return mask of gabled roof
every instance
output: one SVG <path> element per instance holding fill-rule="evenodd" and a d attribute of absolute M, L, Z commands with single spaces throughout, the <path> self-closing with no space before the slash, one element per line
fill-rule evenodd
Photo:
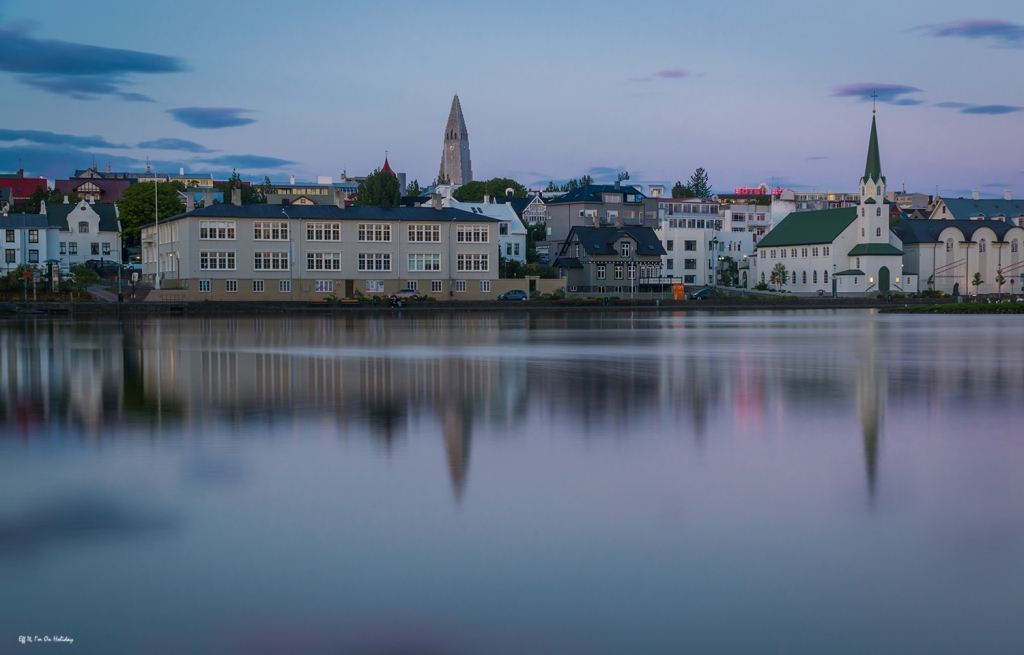
<path fill-rule="evenodd" d="M 1024 215 L 1024 200 L 983 199 L 979 200 L 956 198 L 944 198 L 940 198 L 954 219 L 967 219 L 972 216 L 982 215 L 988 218 L 996 216 L 1015 217 Z M 942 215 L 933 212 L 930 218 L 937 218 Z"/>
<path fill-rule="evenodd" d="M 817 244 L 831 244 L 857 217 L 857 207 L 843 208 L 791 213 L 757 242 L 757 248 Z"/>
<path fill-rule="evenodd" d="M 638 197 L 636 201 L 639 202 L 643 197 L 642 193 L 633 186 L 624 185 L 617 188 L 613 185 L 585 185 L 574 190 L 568 192 L 556 198 L 547 201 L 547 204 L 560 204 L 578 202 L 594 202 L 598 203 L 603 202 L 601 194 L 608 193 L 634 194 Z"/>
<path fill-rule="evenodd" d="M 938 243 L 942 232 L 946 228 L 953 227 L 959 230 L 967 240 L 971 240 L 975 232 L 981 228 L 987 228 L 992 230 L 999 241 L 1003 241 L 1007 232 L 1014 227 L 1011 223 L 1000 221 L 954 220 L 905 220 L 894 226 L 892 230 L 901 240 L 903 244 L 914 243 Z"/>
<path fill-rule="evenodd" d="M 563 246 L 563 253 L 569 245 L 574 234 L 578 237 L 581 244 L 588 255 L 617 255 L 618 251 L 614 245 L 623 237 L 629 237 L 637 242 L 636 256 L 659 256 L 667 254 L 653 228 L 648 227 L 632 226 L 618 228 L 614 227 L 593 227 L 575 226 L 570 231 Z"/>
<path fill-rule="evenodd" d="M 883 243 L 863 243 L 855 246 L 848 254 L 848 256 L 901 256 L 905 253 L 891 244 Z"/>
<path fill-rule="evenodd" d="M 497 204 L 509 204 L 521 220 L 525 209 L 536 199 L 540 196 L 531 196 L 533 197 L 519 198 L 497 198 Z M 543 205 L 543 201 L 541 198 L 541 202 Z"/>
<path fill-rule="evenodd" d="M 286 218 L 283 209 L 292 220 L 312 219 L 317 220 L 417 221 L 432 222 L 499 223 L 498 219 L 450 208 L 436 210 L 431 207 L 393 207 L 388 209 L 378 206 L 353 206 L 342 209 L 334 205 L 310 205 L 288 206 L 264 204 L 251 204 L 235 205 L 231 203 L 220 203 L 163 219 L 160 222 L 192 218 L 232 218 L 281 219 Z"/>
<path fill-rule="evenodd" d="M 102 232 L 118 232 L 116 205 L 108 204 L 90 204 L 83 201 L 76 204 L 52 203 L 45 206 L 47 223 L 51 226 L 55 226 L 64 231 L 69 231 L 68 219 L 70 215 L 73 221 L 78 220 L 71 214 L 81 207 L 86 207 L 96 213 L 99 217 L 98 230 Z"/>

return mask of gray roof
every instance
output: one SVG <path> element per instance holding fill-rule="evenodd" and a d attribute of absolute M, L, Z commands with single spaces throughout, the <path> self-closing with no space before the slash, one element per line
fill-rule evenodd
<path fill-rule="evenodd" d="M 22 229 L 26 228 L 39 229 L 44 229 L 49 226 L 46 216 L 39 214 L 8 214 L 10 215 L 0 216 L 0 229 Z"/>
<path fill-rule="evenodd" d="M 3 187 L 5 188 L 0 188 L 0 201 L 5 201 L 9 203 L 11 202 L 12 189 L 7 187 Z"/>
<path fill-rule="evenodd" d="M 531 204 L 535 197 L 527 197 L 525 198 L 501 198 L 497 199 L 498 204 L 509 204 L 520 219 L 522 219 L 524 210 Z"/>
<path fill-rule="evenodd" d="M 608 193 L 614 193 L 633 194 L 637 196 L 636 202 L 639 202 L 644 196 L 639 190 L 632 186 L 628 185 L 623 185 L 617 188 L 613 185 L 586 185 L 568 192 L 556 198 L 546 201 L 549 204 L 559 204 L 585 202 L 593 202 L 598 203 L 603 202 L 601 194 Z"/>
<path fill-rule="evenodd" d="M 554 267 L 569 268 L 583 268 L 583 267 L 579 259 L 575 257 L 557 257 L 554 263 Z"/>
<path fill-rule="evenodd" d="M 618 228 L 614 227 L 592 227 L 576 226 L 571 229 L 562 248 L 564 253 L 568 247 L 573 234 L 576 234 L 587 253 L 591 255 L 614 255 L 618 254 L 614 244 L 624 236 L 629 236 L 637 242 L 636 256 L 659 256 L 667 254 L 653 228 L 647 227 L 631 226 Z"/>
<path fill-rule="evenodd" d="M 80 205 L 68 203 L 47 203 L 46 208 L 46 218 L 50 226 L 55 226 L 65 231 L 69 230 L 67 217 Z M 96 204 L 87 205 L 100 217 L 98 231 L 118 232 L 116 206 L 109 204 Z"/>
<path fill-rule="evenodd" d="M 1003 241 L 1007 232 L 1014 226 L 1010 223 L 992 220 L 916 220 L 908 219 L 897 224 L 892 229 L 904 244 L 915 243 L 937 243 L 941 233 L 945 228 L 952 227 L 959 229 L 966 239 L 970 240 L 977 229 L 982 228 L 989 228 L 995 233 L 998 240 Z"/>
<path fill-rule="evenodd" d="M 446 207 L 439 210 L 428 207 L 393 207 L 388 209 L 378 206 L 355 206 L 342 209 L 334 205 L 288 205 L 253 204 L 235 205 L 231 203 L 220 203 L 198 209 L 161 220 L 161 222 L 193 217 L 198 218 L 245 218 L 262 219 L 283 218 L 286 211 L 289 218 L 297 220 L 334 220 L 403 221 L 446 222 L 450 221 L 499 223 L 498 219 Z"/>
<path fill-rule="evenodd" d="M 954 218 L 960 220 L 975 216 L 982 215 L 988 218 L 998 216 L 1015 217 L 1024 215 L 1024 200 L 984 199 L 977 200 L 960 198 L 944 198 L 940 198 Z M 934 211 L 931 218 L 938 218 Z"/>

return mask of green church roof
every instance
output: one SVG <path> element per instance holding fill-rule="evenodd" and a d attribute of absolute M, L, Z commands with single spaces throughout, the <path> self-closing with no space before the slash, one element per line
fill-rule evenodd
<path fill-rule="evenodd" d="M 869 146 L 864 176 L 863 180 L 872 180 L 877 181 L 882 180 L 879 150 L 877 137 L 876 122 L 873 115 L 870 137 Z"/>
<path fill-rule="evenodd" d="M 850 269 L 841 271 L 834 274 L 834 276 L 849 276 L 847 275 L 861 276 L 865 275 L 864 272 L 858 269 Z"/>
<path fill-rule="evenodd" d="M 862 243 L 854 247 L 848 254 L 848 256 L 901 256 L 904 254 L 901 250 L 890 244 L 884 243 Z"/>
<path fill-rule="evenodd" d="M 818 244 L 831 244 L 857 217 L 857 210 L 854 206 L 844 208 L 791 213 L 769 232 L 755 245 L 758 248 Z"/>

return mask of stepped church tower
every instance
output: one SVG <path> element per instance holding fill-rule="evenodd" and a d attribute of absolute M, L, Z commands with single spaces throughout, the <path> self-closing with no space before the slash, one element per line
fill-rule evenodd
<path fill-rule="evenodd" d="M 460 185 L 473 181 L 472 173 L 468 135 L 467 129 L 458 95 L 455 94 L 445 130 L 444 143 L 439 175 L 439 180 L 446 180 L 450 183 Z"/>

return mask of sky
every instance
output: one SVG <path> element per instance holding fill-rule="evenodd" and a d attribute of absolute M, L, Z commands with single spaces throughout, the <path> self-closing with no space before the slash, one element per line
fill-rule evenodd
<path fill-rule="evenodd" d="M 863 170 L 875 93 L 882 165 L 891 187 L 946 195 L 1024 193 L 1024 4 L 1018 0 L 822 2 L 818 0 L 683 2 L 578 0 L 505 2 L 408 0 L 276 2 L 93 2 L 85 13 L 48 0 L 0 0 L 0 169 L 61 179 L 93 164 L 118 170 L 145 170 L 147 156 L 156 170 L 202 172 L 313 181 L 317 175 L 363 175 L 382 165 L 386 152 L 393 168 L 426 185 L 438 175 L 444 128 L 454 92 L 459 94 L 468 127 L 474 178 L 511 177 L 533 188 L 587 174 L 602 182 L 626 169 L 635 181 L 684 181 L 698 165 L 707 169 L 716 192 L 764 183 L 798 189 L 853 190 Z"/>

